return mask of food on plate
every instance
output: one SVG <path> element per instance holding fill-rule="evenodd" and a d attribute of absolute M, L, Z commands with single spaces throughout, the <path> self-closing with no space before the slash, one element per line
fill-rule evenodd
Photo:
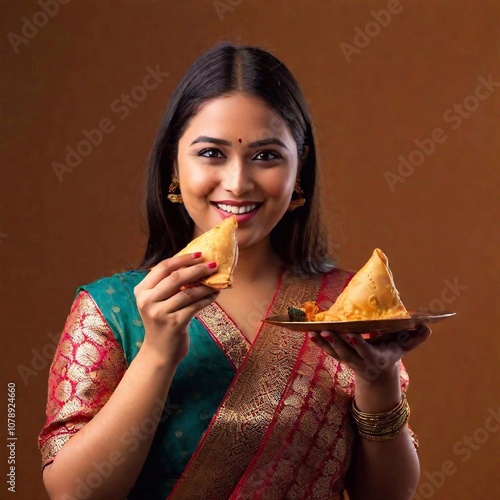
<path fill-rule="evenodd" d="M 288 316 L 290 320 L 296 322 L 307 321 L 307 317 L 305 312 L 302 308 L 292 307 L 288 307 Z"/>
<path fill-rule="evenodd" d="M 392 273 L 389 267 L 387 256 L 377 247 L 369 260 L 354 276 L 332 306 L 327 311 L 320 311 L 317 305 L 313 302 L 305 302 L 301 309 L 306 319 L 296 321 L 313 321 L 330 322 L 387 319 L 397 319 L 410 318 L 410 315 L 403 304 L 395 285 Z M 294 317 L 300 317 L 296 312 Z"/>
<path fill-rule="evenodd" d="M 291 321 L 296 321 L 294 322 L 303 321 L 315 321 L 315 315 L 321 311 L 314 301 L 306 301 L 301 308 L 293 307 L 288 307 L 288 315 Z"/>
<path fill-rule="evenodd" d="M 409 318 L 410 315 L 401 301 L 399 293 L 395 285 L 392 273 L 389 267 L 388 257 L 377 247 L 367 263 L 355 275 L 331 307 L 326 311 L 318 313 L 315 317 L 315 321 L 342 321 Z"/>
<path fill-rule="evenodd" d="M 218 268 L 217 272 L 202 280 L 201 283 L 214 289 L 230 288 L 233 284 L 233 273 L 237 263 L 238 255 L 237 230 L 238 226 L 236 218 L 234 215 L 225 219 L 218 225 L 193 240 L 182 250 L 175 255 L 182 255 L 197 252 L 202 252 L 203 259 L 207 262 L 214 261 L 218 263 Z"/>

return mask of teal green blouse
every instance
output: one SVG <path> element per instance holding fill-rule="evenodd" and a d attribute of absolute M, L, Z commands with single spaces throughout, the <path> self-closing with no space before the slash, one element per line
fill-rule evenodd
<path fill-rule="evenodd" d="M 128 496 L 128 500 L 143 499 L 154 500 L 158 499 L 165 500 L 187 465 L 224 396 L 235 374 L 234 368 L 205 327 L 197 318 L 193 318 L 189 324 L 190 347 L 189 354 L 178 366 L 163 411 L 161 421 L 156 431 L 149 455 L 134 487 Z M 129 271 L 97 280 L 90 284 L 78 287 L 77 294 L 83 289 L 90 294 L 100 310 L 125 354 L 127 365 L 131 363 L 141 347 L 145 335 L 144 328 L 136 303 L 133 289 L 146 275 L 149 271 Z M 122 442 L 132 453 L 137 447 L 140 438 L 151 431 L 146 420 L 138 429 L 133 429 L 122 437 Z"/>

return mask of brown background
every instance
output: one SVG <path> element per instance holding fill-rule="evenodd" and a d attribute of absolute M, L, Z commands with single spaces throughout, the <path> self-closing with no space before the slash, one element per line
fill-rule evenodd
<path fill-rule="evenodd" d="M 60 334 L 77 286 L 139 263 L 145 239 L 138 220 L 146 159 L 167 98 L 189 64 L 214 42 L 225 39 L 263 45 L 283 59 L 301 82 L 315 120 L 323 178 L 324 205 L 333 246 L 343 267 L 360 268 L 377 245 L 387 253 L 405 303 L 412 308 L 427 306 L 447 288 L 446 279 L 467 287 L 454 295 L 448 291 L 446 308 L 459 312 L 457 318 L 436 326 L 428 343 L 405 359 L 411 378 L 412 425 L 420 436 L 422 473 L 420 498 L 455 499 L 498 499 L 499 432 L 481 432 L 490 411 L 499 412 L 498 271 L 498 205 L 494 197 L 498 190 L 500 87 L 454 131 L 442 116 L 450 107 L 473 94 L 480 76 L 499 81 L 500 1 L 401 1 L 402 10 L 348 63 L 338 44 L 353 43 L 355 30 L 373 19 L 370 11 L 387 8 L 388 1 L 325 1 L 231 0 L 219 2 L 230 7 L 220 18 L 212 1 L 74 1 L 60 7 L 59 12 L 15 53 L 6 35 L 10 32 L 20 35 L 24 16 L 31 20 L 40 7 L 33 1 L 2 1 L 1 31 L 2 69 L 2 151 L 0 215 L 2 345 L 1 435 L 5 436 L 6 381 L 17 382 L 17 499 L 45 499 L 35 438 L 44 421 L 47 371 L 54 344 L 48 334 Z M 416 147 L 413 140 L 428 138 L 436 127 L 444 128 L 448 139 L 391 193 L 383 174 L 387 171 L 396 172 L 399 154 L 407 157 Z M 51 167 L 53 161 L 64 162 L 66 145 L 74 147 L 83 139 L 82 130 L 95 128 L 103 118 L 109 118 L 116 128 L 60 183 Z M 110 109 L 111 103 L 141 83 L 149 65 L 170 74 L 123 120 Z M 454 462 L 453 471 L 438 488 L 428 479 L 448 461 Z M 6 447 L 2 437 L 2 498 L 8 498 L 5 481 Z M 34 370 L 24 381 L 19 370 Z M 468 457 L 455 451 L 474 448 Z M 470 446 L 463 439 L 473 435 Z"/>

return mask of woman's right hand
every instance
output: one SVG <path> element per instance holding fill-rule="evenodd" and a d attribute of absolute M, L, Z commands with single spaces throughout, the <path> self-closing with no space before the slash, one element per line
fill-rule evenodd
<path fill-rule="evenodd" d="M 215 262 L 204 263 L 200 252 L 196 253 L 173 257 L 162 261 L 152 268 L 148 274 L 134 289 L 137 306 L 145 328 L 145 337 L 141 350 L 145 349 L 150 352 L 162 362 L 178 364 L 188 353 L 189 347 L 189 337 L 187 333 L 187 325 L 196 313 L 214 301 L 218 298 L 219 291 L 198 283 L 200 280 L 216 272 L 217 266 Z"/>

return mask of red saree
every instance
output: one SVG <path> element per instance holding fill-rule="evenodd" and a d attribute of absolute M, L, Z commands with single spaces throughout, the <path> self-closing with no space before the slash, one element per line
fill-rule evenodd
<path fill-rule="evenodd" d="M 213 303 L 201 311 L 196 318 L 200 325 L 209 335 L 217 352 L 227 359 L 236 372 L 214 414 L 208 415 L 207 428 L 187 459 L 181 475 L 171 476 L 173 490 L 167 498 L 175 500 L 184 499 L 216 500 L 233 499 L 343 499 L 344 481 L 350 461 L 355 434 L 350 419 L 350 404 L 354 393 L 353 374 L 349 368 L 327 355 L 305 335 L 264 323 L 251 346 L 237 326 L 217 304 Z M 51 370 L 46 423 L 38 439 L 44 465 L 50 463 L 60 448 L 102 408 L 125 372 L 127 365 L 117 334 L 90 295 L 82 291 L 75 303 L 61 339 Z M 288 306 L 298 306 L 307 300 L 316 300 L 322 308 L 329 308 L 353 274 L 339 269 L 324 275 L 313 277 L 296 276 L 288 272 L 283 275 L 270 307 L 262 316 L 283 313 Z M 104 294 L 125 300 L 126 291 L 106 285 Z M 123 275 L 119 275 L 128 290 L 142 278 L 137 276 L 128 284 Z M 121 318 L 125 308 L 115 304 L 110 309 Z M 406 372 L 402 369 L 402 386 L 405 391 L 408 382 Z M 144 498 L 138 490 L 129 498 Z M 129 341 L 140 349 L 140 342 L 134 338 Z M 165 498 L 159 490 L 154 498 Z M 166 452 L 172 449 L 167 442 Z"/>
<path fill-rule="evenodd" d="M 169 498 L 238 499 L 250 498 L 289 499 L 343 498 L 343 479 L 348 468 L 354 435 L 349 418 L 349 408 L 353 393 L 353 375 L 350 369 L 329 356 L 307 339 L 307 335 L 264 324 L 244 360 L 190 463 Z M 281 314 L 289 305 L 298 305 L 315 297 L 322 306 L 330 305 L 342 290 L 351 275 L 344 271 L 336 270 L 325 276 L 307 279 L 286 274 L 268 313 Z"/>

